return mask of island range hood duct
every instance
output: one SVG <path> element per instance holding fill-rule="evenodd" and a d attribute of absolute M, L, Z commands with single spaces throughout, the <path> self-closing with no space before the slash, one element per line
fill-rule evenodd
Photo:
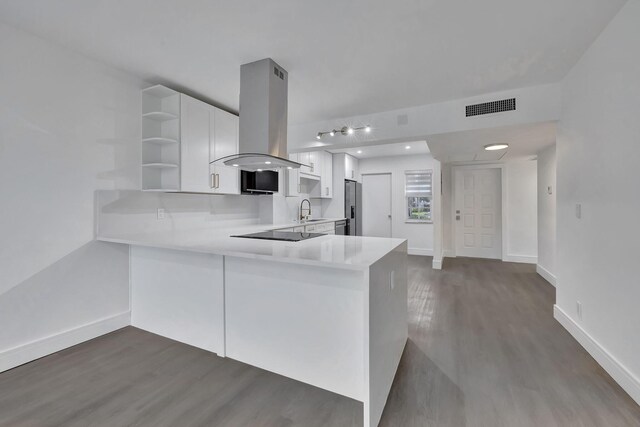
<path fill-rule="evenodd" d="M 269 170 L 280 168 L 297 169 L 302 164 L 288 160 L 287 147 L 287 115 L 288 73 L 271 59 L 268 58 L 247 64 L 241 65 L 240 94 L 239 134 L 239 154 L 216 159 L 210 163 L 237 167 L 242 170 L 252 171 Z"/>

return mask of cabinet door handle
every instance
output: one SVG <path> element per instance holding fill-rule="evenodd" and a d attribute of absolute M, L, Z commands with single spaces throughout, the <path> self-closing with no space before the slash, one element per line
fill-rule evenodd
<path fill-rule="evenodd" d="M 326 196 L 330 195 L 329 194 L 329 187 L 326 187 Z"/>
<path fill-rule="evenodd" d="M 354 170 L 351 170 L 351 178 L 354 179 Z"/>
<path fill-rule="evenodd" d="M 311 162 L 310 163 L 311 172 L 314 172 L 314 164 L 315 163 Z"/>
<path fill-rule="evenodd" d="M 215 174 L 211 173 L 213 174 L 210 174 L 210 188 L 215 188 Z"/>
<path fill-rule="evenodd" d="M 302 192 L 301 191 L 301 184 L 298 184 L 298 193 Z"/>
<path fill-rule="evenodd" d="M 215 187 L 216 189 L 219 188 L 219 174 L 215 174 Z"/>

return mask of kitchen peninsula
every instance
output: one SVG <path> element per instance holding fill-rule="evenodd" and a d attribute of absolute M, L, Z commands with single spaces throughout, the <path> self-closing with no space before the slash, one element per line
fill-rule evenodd
<path fill-rule="evenodd" d="M 256 225 L 212 229 L 118 234 L 98 234 L 98 240 L 130 245 L 131 313 L 133 326 L 214 352 L 363 402 L 365 427 L 374 426 L 379 422 L 407 337 L 407 242 L 400 239 L 328 235 L 296 242 L 243 239 L 230 236 L 287 227 Z"/>

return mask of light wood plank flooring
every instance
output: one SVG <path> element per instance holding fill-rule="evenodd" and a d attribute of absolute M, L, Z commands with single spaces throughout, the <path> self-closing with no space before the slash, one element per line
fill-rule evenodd
<path fill-rule="evenodd" d="M 446 260 L 444 271 L 432 271 L 430 258 L 410 257 L 409 287 L 410 336 L 380 426 L 640 426 L 640 409 L 551 316 L 555 290 L 535 273 L 533 266 L 462 258 Z M 362 426 L 362 405 L 358 402 L 228 359 L 129 327 L 0 374 L 0 426 Z"/>

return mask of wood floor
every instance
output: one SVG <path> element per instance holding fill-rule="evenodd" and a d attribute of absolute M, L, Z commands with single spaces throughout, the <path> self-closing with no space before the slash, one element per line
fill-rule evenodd
<path fill-rule="evenodd" d="M 410 335 L 380 426 L 640 426 L 640 409 L 551 316 L 555 290 L 535 273 L 533 266 L 472 259 L 447 259 L 443 271 L 430 270 L 430 258 L 410 257 L 409 288 Z M 0 426 L 296 426 L 362 426 L 361 403 L 246 365 L 133 328 L 127 328 L 0 374 Z"/>

